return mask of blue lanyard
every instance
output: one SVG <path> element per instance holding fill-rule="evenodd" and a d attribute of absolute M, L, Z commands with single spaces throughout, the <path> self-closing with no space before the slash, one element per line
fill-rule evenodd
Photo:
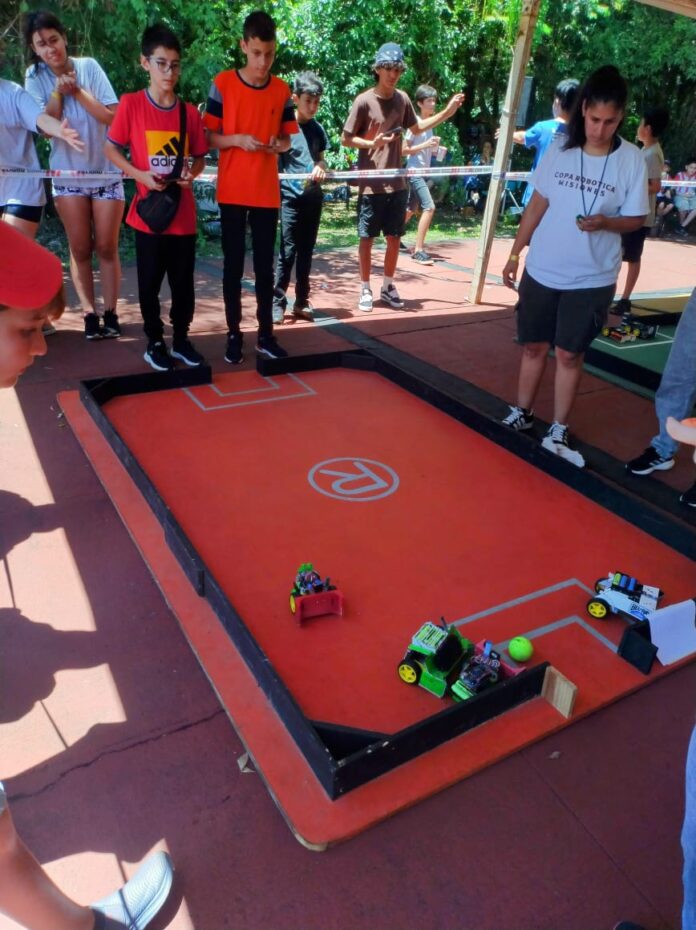
<path fill-rule="evenodd" d="M 586 207 L 585 197 L 583 149 L 581 146 L 580 155 L 581 190 L 583 209 L 583 216 L 588 217 L 591 215 L 597 200 L 603 181 L 609 157 L 613 150 L 614 139 L 612 139 L 609 150 L 606 155 L 600 179 L 592 202 L 588 211 Z"/>

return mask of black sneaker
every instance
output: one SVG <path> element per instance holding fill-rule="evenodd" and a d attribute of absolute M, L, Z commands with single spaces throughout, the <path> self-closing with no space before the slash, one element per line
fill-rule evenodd
<path fill-rule="evenodd" d="M 114 310 L 106 310 L 104 314 L 102 332 L 103 338 L 117 338 L 121 336 L 121 329 L 117 314 Z"/>
<path fill-rule="evenodd" d="M 675 228 L 674 233 L 676 235 L 683 238 L 688 238 L 689 234 L 687 228 L 681 225 L 680 225 Z"/>
<path fill-rule="evenodd" d="M 691 488 L 682 494 L 679 498 L 680 502 L 690 507 L 696 508 L 696 482 Z"/>
<path fill-rule="evenodd" d="M 234 364 L 240 364 L 243 360 L 243 337 L 242 333 L 229 333 L 227 339 L 227 345 L 224 358 L 227 363 Z"/>
<path fill-rule="evenodd" d="M 511 405 L 509 414 L 501 421 L 503 425 L 516 431 L 526 430 L 532 428 L 534 424 L 534 419 L 533 412 L 516 405 Z"/>
<path fill-rule="evenodd" d="M 411 258 L 417 263 L 423 265 L 433 265 L 433 260 L 429 254 L 423 250 L 412 253 Z"/>
<path fill-rule="evenodd" d="M 279 359 L 288 357 L 288 352 L 279 345 L 274 336 L 259 336 L 257 339 L 256 350 L 258 354 L 271 358 Z"/>
<path fill-rule="evenodd" d="M 92 312 L 85 315 L 84 320 L 84 326 L 85 338 L 90 341 L 102 339 L 102 333 L 100 325 L 100 320 L 97 314 Z"/>
<path fill-rule="evenodd" d="M 619 315 L 630 314 L 632 307 L 630 299 L 621 298 L 610 307 L 610 312 L 615 315 Z"/>
<path fill-rule="evenodd" d="M 408 252 L 409 248 L 406 244 L 402 239 L 400 239 L 399 244 L 399 250 L 404 252 Z"/>
<path fill-rule="evenodd" d="M 628 472 L 635 475 L 644 476 L 650 475 L 654 471 L 663 471 L 670 470 L 675 464 L 673 457 L 662 457 L 653 446 L 649 446 L 641 455 L 628 462 L 625 467 Z"/>
<path fill-rule="evenodd" d="M 174 341 L 171 352 L 171 356 L 180 360 L 190 367 L 197 367 L 205 363 L 205 358 L 197 351 L 189 340 Z"/>
<path fill-rule="evenodd" d="M 158 371 L 170 371 L 174 369 L 174 364 L 164 342 L 159 341 L 149 343 L 143 357 L 146 362 L 154 369 Z"/>

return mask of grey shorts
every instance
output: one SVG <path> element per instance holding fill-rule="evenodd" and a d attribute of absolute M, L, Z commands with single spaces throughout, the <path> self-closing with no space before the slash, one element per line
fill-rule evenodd
<path fill-rule="evenodd" d="M 93 188 L 77 186 L 57 186 L 55 180 L 52 184 L 52 191 L 54 199 L 58 197 L 74 196 L 78 196 L 90 198 L 94 200 L 125 200 L 125 195 L 122 180 L 102 186 Z"/>
<path fill-rule="evenodd" d="M 358 222 L 358 233 L 360 238 L 375 238 L 382 233 L 386 236 L 400 237 L 404 234 L 405 218 L 408 195 L 408 191 L 405 189 L 389 193 L 362 194 L 360 198 Z"/>
<path fill-rule="evenodd" d="M 558 290 L 547 287 L 533 279 L 525 270 L 520 281 L 517 314 L 518 341 L 522 344 L 531 343 L 547 343 L 572 353 L 584 353 L 606 323 L 609 308 L 615 292 L 615 284 L 597 288 L 587 288 L 571 290 Z"/>
<path fill-rule="evenodd" d="M 423 212 L 435 210 L 435 206 L 429 186 L 425 178 L 420 177 L 409 178 L 409 195 L 408 210 L 415 213 L 419 211 Z"/>

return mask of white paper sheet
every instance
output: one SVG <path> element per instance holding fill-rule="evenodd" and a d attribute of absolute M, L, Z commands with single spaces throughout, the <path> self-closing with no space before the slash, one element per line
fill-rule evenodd
<path fill-rule="evenodd" d="M 652 643 L 658 648 L 657 659 L 662 665 L 669 665 L 690 654 L 696 652 L 696 604 L 693 599 L 685 601 L 656 610 L 649 618 Z"/>

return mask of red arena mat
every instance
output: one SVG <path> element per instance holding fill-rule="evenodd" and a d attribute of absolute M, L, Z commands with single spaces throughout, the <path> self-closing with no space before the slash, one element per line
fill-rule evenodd
<path fill-rule="evenodd" d="M 621 569 L 666 592 L 665 604 L 693 595 L 692 563 L 683 555 L 375 372 L 335 368 L 264 377 L 252 371 L 216 376 L 213 383 L 116 397 L 102 406 L 105 415 L 244 624 L 302 714 L 320 726 L 385 736 L 416 726 L 452 703 L 401 681 L 395 669 L 423 621 L 444 618 L 471 641 L 491 640 L 501 651 L 513 636 L 525 635 L 534 642 L 532 665 L 548 662 L 578 688 L 570 721 L 538 696 L 333 800 L 329 799 L 284 724 L 282 709 L 268 701 L 207 603 L 196 595 L 166 547 L 159 524 L 75 394 L 60 396 L 68 418 L 153 571 L 209 677 L 293 831 L 308 845 L 320 848 L 348 836 L 638 688 L 667 671 L 656 663 L 647 677 L 615 653 L 628 622 L 620 617 L 596 620 L 585 612 L 596 579 Z M 300 624 L 290 611 L 288 598 L 298 565 L 309 560 L 339 588 L 344 598 L 343 614 L 314 617 Z"/>

